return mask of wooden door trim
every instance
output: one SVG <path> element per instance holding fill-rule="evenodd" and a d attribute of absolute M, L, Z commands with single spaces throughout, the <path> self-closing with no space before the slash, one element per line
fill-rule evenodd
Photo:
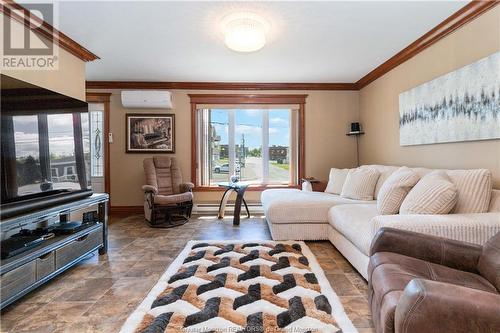
<path fill-rule="evenodd" d="M 87 103 L 102 103 L 104 106 L 103 139 L 105 143 L 104 169 L 105 187 L 105 192 L 108 193 L 110 205 L 111 205 L 111 193 L 110 170 L 110 145 L 109 141 L 110 125 L 110 99 L 111 93 L 102 93 L 86 92 L 86 99 Z"/>

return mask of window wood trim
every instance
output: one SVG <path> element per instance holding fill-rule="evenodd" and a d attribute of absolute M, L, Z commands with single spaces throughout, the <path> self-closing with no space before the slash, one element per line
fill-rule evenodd
<path fill-rule="evenodd" d="M 282 94 L 187 94 L 190 98 L 191 110 L 191 180 L 195 185 L 198 184 L 197 174 L 197 148 L 198 136 L 196 122 L 197 105 L 216 104 L 257 104 L 276 105 L 291 104 L 298 105 L 298 139 L 297 184 L 300 184 L 300 179 L 305 178 L 305 105 L 308 94 L 296 94 L 298 95 Z M 285 186 L 267 185 L 258 185 L 256 186 L 250 186 L 248 190 L 263 190 L 269 188 L 296 188 L 296 185 Z M 198 186 L 193 189 L 196 191 L 221 191 L 216 187 L 202 187 Z"/>

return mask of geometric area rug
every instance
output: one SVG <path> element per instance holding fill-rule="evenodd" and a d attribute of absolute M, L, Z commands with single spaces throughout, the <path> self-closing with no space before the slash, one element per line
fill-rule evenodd
<path fill-rule="evenodd" d="M 305 243 L 296 241 L 285 242 L 259 241 L 246 242 L 238 241 L 190 241 L 138 307 L 128 318 L 121 329 L 120 333 L 234 332 L 249 333 L 268 332 L 273 333 L 296 332 L 357 332 L 345 312 L 337 296 L 331 287 L 316 259 Z"/>

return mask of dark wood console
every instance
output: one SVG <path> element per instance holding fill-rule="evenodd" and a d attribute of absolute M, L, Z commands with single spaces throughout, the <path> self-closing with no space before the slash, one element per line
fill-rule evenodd
<path fill-rule="evenodd" d="M 39 245 L 15 256 L 0 261 L 0 310 L 74 265 L 96 250 L 101 254 L 106 254 L 107 248 L 108 194 L 95 194 L 89 197 L 80 200 L 51 207 L 32 213 L 1 221 L 1 240 L 6 239 L 23 229 L 35 229 L 41 227 L 48 227 L 53 224 L 62 221 L 81 221 L 84 212 L 93 211 L 98 211 L 98 223 L 72 234 L 66 235 L 59 235 L 44 241 Z"/>

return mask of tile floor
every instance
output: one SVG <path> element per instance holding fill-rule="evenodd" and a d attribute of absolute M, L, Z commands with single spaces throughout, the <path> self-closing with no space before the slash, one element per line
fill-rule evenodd
<path fill-rule="evenodd" d="M 109 250 L 107 255 L 101 256 L 95 254 L 45 285 L 27 295 L 2 311 L 0 316 L 1 332 L 18 333 L 24 332 L 43 333 L 55 332 L 94 333 L 118 332 L 127 317 L 142 300 L 161 275 L 190 239 L 220 240 L 225 239 L 259 240 L 270 239 L 270 233 L 263 218 L 242 219 L 240 227 L 233 226 L 230 219 L 218 220 L 211 218 L 194 216 L 186 225 L 172 229 L 154 229 L 147 227 L 140 215 L 123 218 L 111 218 L 109 229 Z M 355 327 L 362 333 L 374 331 L 367 300 L 367 283 L 335 248 L 327 241 L 307 243 L 317 258 Z"/>

